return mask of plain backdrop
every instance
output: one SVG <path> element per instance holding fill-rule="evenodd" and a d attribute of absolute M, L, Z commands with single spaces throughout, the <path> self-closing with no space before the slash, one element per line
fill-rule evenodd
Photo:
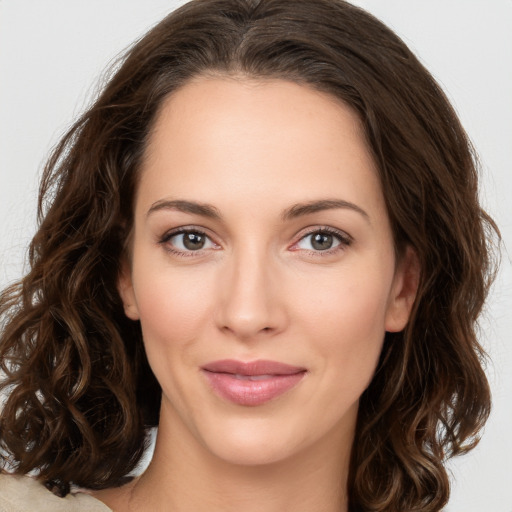
<path fill-rule="evenodd" d="M 356 4 L 367 9 L 394 29 L 420 58 L 437 79 L 452 101 L 480 155 L 482 164 L 481 200 L 499 224 L 504 240 L 502 268 L 481 324 L 481 340 L 492 358 L 487 370 L 492 385 L 494 408 L 479 447 L 470 454 L 451 462 L 453 492 L 447 512 L 512 512 L 512 264 L 512 0 L 355 0 Z M 166 0 L 0 0 L 0 288 L 22 275 L 28 244 L 35 228 L 36 195 L 41 168 L 50 148 L 92 97 L 100 74 L 114 57 L 166 14 L 184 2 Z"/>

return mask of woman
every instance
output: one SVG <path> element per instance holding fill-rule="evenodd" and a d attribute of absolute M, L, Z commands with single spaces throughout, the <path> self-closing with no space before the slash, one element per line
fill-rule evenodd
<path fill-rule="evenodd" d="M 53 510 L 79 502 L 101 510 L 380 510 L 440 510 L 449 496 L 445 459 L 474 447 L 489 410 L 489 393 L 474 328 L 492 276 L 486 232 L 496 227 L 478 205 L 475 163 L 464 132 L 439 87 L 400 40 L 374 18 L 342 1 L 205 0 L 191 2 L 164 20 L 135 45 L 98 99 L 57 147 L 45 170 L 40 199 L 42 224 L 31 245 L 31 270 L 21 283 L 3 293 L 1 351 L 7 396 L 0 422 L 5 468 L 20 475 L 34 471 L 49 490 L 27 477 L 1 476 L 6 501 L 21 503 L 25 488 Z M 142 477 L 127 479 L 142 455 L 147 428 L 159 425 L 154 458 Z M 92 492 L 69 494 L 70 483 Z"/>

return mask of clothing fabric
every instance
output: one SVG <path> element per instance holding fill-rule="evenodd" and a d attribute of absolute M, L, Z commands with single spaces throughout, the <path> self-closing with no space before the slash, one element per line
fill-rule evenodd
<path fill-rule="evenodd" d="M 0 512 L 114 512 L 100 501 L 83 492 L 77 492 L 71 493 L 63 498 L 59 498 L 51 492 L 39 481 L 32 477 L 6 474 L 0 474 Z"/>

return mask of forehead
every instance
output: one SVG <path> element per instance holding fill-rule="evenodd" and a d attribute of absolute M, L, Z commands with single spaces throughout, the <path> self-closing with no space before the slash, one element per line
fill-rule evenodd
<path fill-rule="evenodd" d="M 281 203 L 310 200 L 335 195 L 383 207 L 379 178 L 358 117 L 351 108 L 335 98 L 306 86 L 282 80 L 254 80 L 237 77 L 201 77 L 190 82 L 168 97 L 161 107 L 150 136 L 142 169 L 139 196 L 148 201 L 164 194 L 181 196 L 194 195 L 193 199 L 210 203 L 226 200 L 232 204 L 235 200 L 235 192 L 246 201 L 245 205 L 271 200 Z"/>

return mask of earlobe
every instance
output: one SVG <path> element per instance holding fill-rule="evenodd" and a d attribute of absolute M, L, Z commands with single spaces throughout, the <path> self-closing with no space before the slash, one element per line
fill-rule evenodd
<path fill-rule="evenodd" d="M 416 252 L 412 247 L 408 246 L 396 270 L 392 289 L 388 304 L 388 308 L 386 314 L 386 322 L 385 329 L 389 332 L 398 332 L 404 329 L 407 324 L 417 294 L 421 272 L 419 260 Z"/>
<path fill-rule="evenodd" d="M 120 296 L 123 303 L 125 315 L 130 319 L 135 321 L 140 319 L 134 292 L 130 269 L 128 263 L 124 262 L 121 266 L 120 273 L 117 282 L 117 288 Z"/>

